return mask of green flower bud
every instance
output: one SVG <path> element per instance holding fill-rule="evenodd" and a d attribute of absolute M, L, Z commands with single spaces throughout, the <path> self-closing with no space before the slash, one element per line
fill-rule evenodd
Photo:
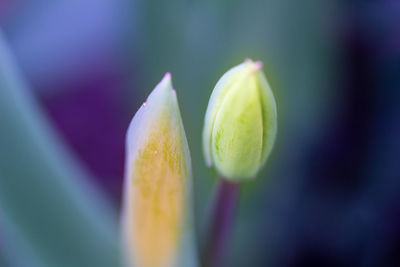
<path fill-rule="evenodd" d="M 214 164 L 218 172 L 227 179 L 238 181 L 253 178 L 265 163 L 273 147 L 277 131 L 277 116 L 275 99 L 265 76 L 262 71 L 262 63 L 258 61 L 245 60 L 245 62 L 231 69 L 223 75 L 214 88 L 207 108 L 203 133 L 203 145 L 206 162 L 210 166 Z"/>

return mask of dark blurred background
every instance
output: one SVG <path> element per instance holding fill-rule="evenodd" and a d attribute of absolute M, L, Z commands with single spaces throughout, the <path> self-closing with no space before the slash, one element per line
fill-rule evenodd
<path fill-rule="evenodd" d="M 24 75 L 41 104 L 59 133 L 118 207 L 120 203 L 124 162 L 124 136 L 130 119 L 165 72 L 170 70 L 177 93 L 193 161 L 196 216 L 198 242 L 203 243 L 204 226 L 215 184 L 215 172 L 205 167 L 202 153 L 201 134 L 208 99 L 217 80 L 225 71 L 249 57 L 263 62 L 277 101 L 279 130 L 275 149 L 265 169 L 256 180 L 244 185 L 229 254 L 229 266 L 400 266 L 400 0 L 367 1 L 277 0 L 220 1 L 72 0 L 49 1 L 41 0 L 0 0 L 0 25 Z"/>

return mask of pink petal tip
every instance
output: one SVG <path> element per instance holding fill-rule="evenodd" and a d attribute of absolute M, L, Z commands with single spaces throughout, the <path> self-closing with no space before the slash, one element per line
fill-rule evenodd
<path fill-rule="evenodd" d="M 262 69 L 263 65 L 264 64 L 260 61 L 255 61 L 253 67 L 254 65 L 255 70 L 259 70 Z"/>

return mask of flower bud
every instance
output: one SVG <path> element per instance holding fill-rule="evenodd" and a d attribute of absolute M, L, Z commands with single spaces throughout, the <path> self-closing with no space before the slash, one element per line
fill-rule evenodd
<path fill-rule="evenodd" d="M 130 125 L 127 133 L 125 178 L 122 221 L 124 246 L 129 266 L 138 267 L 156 267 L 195 266 L 194 262 L 184 262 L 184 258 L 188 259 L 187 255 L 194 252 L 192 239 L 191 212 L 191 179 L 191 164 L 188 146 L 183 127 L 175 92 L 172 88 L 170 75 L 168 72 L 163 79 L 156 87 L 143 105 L 136 113 Z"/>
<path fill-rule="evenodd" d="M 206 113 L 203 134 L 203 145 L 206 162 L 210 166 L 214 164 L 218 172 L 227 179 L 238 181 L 254 177 L 265 163 L 272 149 L 275 140 L 277 129 L 277 116 L 275 99 L 265 76 L 262 71 L 262 62 L 247 60 L 245 62 L 231 69 L 223 75 L 216 85 L 211 95 Z"/>

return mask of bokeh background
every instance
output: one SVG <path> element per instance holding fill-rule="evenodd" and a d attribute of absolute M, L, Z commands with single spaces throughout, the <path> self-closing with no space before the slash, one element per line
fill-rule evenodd
<path fill-rule="evenodd" d="M 58 148 L 48 155 L 59 155 L 59 150 L 65 151 L 67 161 L 79 169 L 79 176 L 67 166 L 56 170 L 67 178 L 73 176 L 82 191 L 92 197 L 80 183 L 80 177 L 94 187 L 102 202 L 106 202 L 97 213 L 101 218 L 104 209 L 118 219 L 124 163 L 124 135 L 130 120 L 152 89 L 168 70 L 172 74 L 191 151 L 193 165 L 197 240 L 201 247 L 217 174 L 206 168 L 202 154 L 201 133 L 208 99 L 217 80 L 226 70 L 248 58 L 264 61 L 264 69 L 273 89 L 278 105 L 279 128 L 276 146 L 266 167 L 256 180 L 245 184 L 242 189 L 236 224 L 232 233 L 227 266 L 400 266 L 400 2 L 395 0 L 364 0 L 338 1 L 306 0 L 191 1 L 175 0 L 58 0 L 0 0 L 0 26 L 3 37 L 0 46 L 6 46 L 17 67 L 0 62 L 4 71 L 17 68 L 26 85 L 23 94 L 29 95 L 29 105 L 19 104 L 19 97 L 0 95 L 0 145 L 0 200 L 5 202 L 0 218 L 0 266 L 33 266 L 35 255 L 46 255 L 42 247 L 35 252 L 29 246 L 45 236 L 54 243 L 75 242 L 57 231 L 65 221 L 54 219 L 70 206 L 65 202 L 61 207 L 51 201 L 61 183 L 54 187 L 45 180 L 34 180 L 46 174 L 47 163 L 35 158 L 35 151 L 26 152 L 30 145 L 18 141 L 25 128 L 19 128 L 19 117 L 29 116 L 33 109 L 40 122 L 33 126 L 36 140 L 51 140 L 36 145 L 47 151 L 56 143 Z M 66 250 L 54 248 L 49 257 L 65 257 Z M 91 242 L 79 240 L 76 245 L 79 250 Z M 64 226 L 85 235 L 88 230 Z M 20 114 L 15 115 L 11 107 L 20 107 Z M 0 73 L 0 84 L 7 79 Z M 56 191 L 50 194 L 43 193 L 46 189 Z M 36 124 L 27 117 L 25 123 Z"/>

